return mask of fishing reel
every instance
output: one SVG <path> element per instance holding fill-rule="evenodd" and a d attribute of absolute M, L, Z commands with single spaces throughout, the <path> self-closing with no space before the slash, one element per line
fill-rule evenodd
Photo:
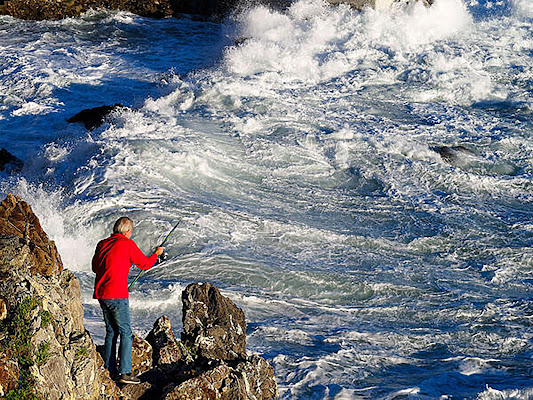
<path fill-rule="evenodd" d="M 164 251 L 161 255 L 159 255 L 157 259 L 157 263 L 159 264 L 167 260 L 168 258 L 168 253 Z"/>

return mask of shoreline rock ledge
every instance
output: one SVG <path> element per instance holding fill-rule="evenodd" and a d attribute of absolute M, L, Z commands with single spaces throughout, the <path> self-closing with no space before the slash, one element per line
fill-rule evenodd
<path fill-rule="evenodd" d="M 134 372 L 140 375 L 142 384 L 117 386 L 106 369 L 90 334 L 83 326 L 83 312 L 79 281 L 71 271 L 63 267 L 55 245 L 47 236 L 29 205 L 20 198 L 10 194 L 0 204 L 0 397 L 34 399 L 162 399 L 166 400 L 189 399 L 248 399 L 267 400 L 279 397 L 272 367 L 263 357 L 246 354 L 246 324 L 243 312 L 213 285 L 192 283 L 183 292 L 183 330 L 180 341 L 174 335 L 169 319 L 165 315 L 156 320 L 153 328 L 145 339 L 134 336 L 133 361 Z"/>

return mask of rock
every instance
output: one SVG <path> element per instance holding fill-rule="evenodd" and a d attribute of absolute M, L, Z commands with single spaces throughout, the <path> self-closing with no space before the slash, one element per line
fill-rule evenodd
<path fill-rule="evenodd" d="M 10 255 L 11 261 L 6 260 L 8 265 L 15 263 L 23 264 L 29 267 L 33 274 L 37 273 L 45 276 L 49 276 L 60 271 L 63 267 L 61 259 L 54 242 L 50 240 L 42 228 L 38 219 L 29 205 L 24 201 L 18 197 L 8 194 L 7 198 L 0 204 L 0 235 L 13 235 L 23 239 L 20 243 L 15 245 L 19 247 L 15 254 Z M 4 256 L 0 256 L 5 258 L 11 250 L 9 247 L 4 246 L 3 252 L 7 252 Z M 26 263 L 26 254 L 29 250 L 29 259 Z"/>
<path fill-rule="evenodd" d="M 105 122 L 109 114 L 118 109 L 124 108 L 121 104 L 117 103 L 111 106 L 102 106 L 83 110 L 78 113 L 67 120 L 68 123 L 83 123 L 86 129 L 92 130 L 98 127 Z"/>
<path fill-rule="evenodd" d="M 222 393 L 226 394 L 228 388 L 225 384 L 229 379 L 231 372 L 231 368 L 227 365 L 223 363 L 222 364 L 200 375 L 186 381 L 174 388 L 162 398 L 165 400 L 182 400 L 205 399 L 214 399 L 221 400 L 228 397 L 226 396 L 222 397 Z"/>
<path fill-rule="evenodd" d="M 461 145 L 454 146 L 440 146 L 431 148 L 440 155 L 443 160 L 449 163 L 453 164 L 460 163 L 466 157 L 471 157 L 477 155 L 473 151 Z"/>
<path fill-rule="evenodd" d="M 154 324 L 153 328 L 148 335 L 146 339 L 148 343 L 150 343 L 153 349 L 153 357 L 154 365 L 165 368 L 169 368 L 178 363 L 184 363 L 191 362 L 192 360 L 188 353 L 184 348 L 175 338 L 169 318 L 165 316 L 161 316 Z"/>
<path fill-rule="evenodd" d="M 134 334 L 133 336 L 132 357 L 132 373 L 135 375 L 139 375 L 143 373 L 152 369 L 153 359 L 153 351 L 152 347 L 150 343 Z"/>
<path fill-rule="evenodd" d="M 286 7 L 290 4 L 290 0 L 252 0 L 245 2 L 238 0 L 79 0 L 75 1 L 67 0 L 0 0 L 0 15 L 10 15 L 19 19 L 40 20 L 53 20 L 68 17 L 75 17 L 91 9 L 103 9 L 127 11 L 144 17 L 157 18 L 162 18 L 184 14 L 193 14 L 212 19 L 220 19 L 235 9 L 244 5 L 249 6 L 256 4 L 263 4 L 274 8 Z"/>
<path fill-rule="evenodd" d="M 27 204 L 18 198 L 10 195 L 0 204 L 0 227 L 4 236 L 0 236 L 0 291 L 7 314 L 0 325 L 0 354 L 2 359 L 0 371 L 0 384 L 6 396 L 13 387 L 28 392 L 33 392 L 42 398 L 59 399 L 120 399 L 122 394 L 103 366 L 103 361 L 97 352 L 91 337 L 84 327 L 79 281 L 71 271 L 59 268 L 57 251 L 40 226 L 38 219 Z M 36 249 L 40 249 L 43 254 L 35 256 Z"/>
<path fill-rule="evenodd" d="M 1 297 L 0 299 L 0 324 L 7 316 L 7 306 L 5 302 Z"/>
<path fill-rule="evenodd" d="M 12 173 L 13 172 L 20 172 L 23 167 L 23 162 L 15 156 L 8 152 L 5 148 L 0 148 L 0 171 L 4 171 Z"/>
<path fill-rule="evenodd" d="M 258 356 L 254 356 L 247 360 L 239 362 L 235 367 L 231 367 L 226 362 L 222 362 L 217 366 L 197 376 L 182 383 L 171 390 L 164 396 L 164 400 L 181 400 L 204 399 L 230 400 L 237 399 L 247 399 L 268 400 L 278 398 L 277 386 L 274 377 L 273 368 L 265 360 Z"/>
<path fill-rule="evenodd" d="M 218 288 L 208 283 L 202 284 L 195 283 L 189 285 L 184 291 L 182 296 L 183 304 L 183 322 L 184 330 L 181 336 L 183 343 L 199 356 L 208 359 L 235 360 L 247 358 L 245 349 L 246 343 L 246 325 L 244 313 L 229 299 L 221 295 Z"/>

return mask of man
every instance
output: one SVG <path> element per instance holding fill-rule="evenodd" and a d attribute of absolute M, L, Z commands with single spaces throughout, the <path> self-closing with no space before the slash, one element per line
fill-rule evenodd
<path fill-rule="evenodd" d="M 132 344 L 133 338 L 131 326 L 129 306 L 128 275 L 132 264 L 147 271 L 155 264 L 157 257 L 163 253 L 163 247 L 158 247 L 150 257 L 146 257 L 131 238 L 133 227 L 133 221 L 127 217 L 121 217 L 114 224 L 113 233 L 110 237 L 99 242 L 92 260 L 92 270 L 96 273 L 94 293 L 94 298 L 98 300 L 102 309 L 106 328 L 104 359 L 105 367 L 113 374 L 119 372 L 119 383 L 140 383 L 139 379 L 131 375 L 132 363 Z M 119 353 L 120 357 L 120 364 L 117 371 L 116 350 L 116 345 L 119 335 L 120 339 Z"/>

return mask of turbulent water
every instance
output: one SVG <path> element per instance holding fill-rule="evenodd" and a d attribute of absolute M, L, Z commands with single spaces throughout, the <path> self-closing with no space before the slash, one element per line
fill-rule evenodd
<path fill-rule="evenodd" d="M 248 349 L 273 363 L 281 399 L 434 399 L 438 398 L 533 399 L 533 140 L 533 5 L 532 1 L 436 0 L 434 6 L 406 5 L 383 11 L 330 7 L 317 0 L 299 0 L 283 12 L 256 6 L 219 24 L 186 18 L 151 20 L 124 13 L 90 12 L 79 18 L 52 22 L 28 22 L 0 16 L 0 145 L 26 162 L 21 174 L 0 176 L 0 195 L 11 191 L 29 201 L 61 252 L 64 264 L 81 278 L 86 325 L 100 343 L 105 332 L 99 308 L 93 299 L 90 261 L 97 241 L 109 235 L 113 221 L 127 214 L 137 223 L 133 237 L 146 254 L 161 241 L 178 219 L 182 221 L 167 245 L 170 261 L 142 276 L 131 295 L 133 331 L 145 335 L 159 315 L 169 315 L 177 333 L 181 330 L 181 291 L 192 281 L 211 281 L 244 310 L 248 321 Z M 65 121 L 82 109 L 116 103 L 128 106 L 92 132 Z"/>

